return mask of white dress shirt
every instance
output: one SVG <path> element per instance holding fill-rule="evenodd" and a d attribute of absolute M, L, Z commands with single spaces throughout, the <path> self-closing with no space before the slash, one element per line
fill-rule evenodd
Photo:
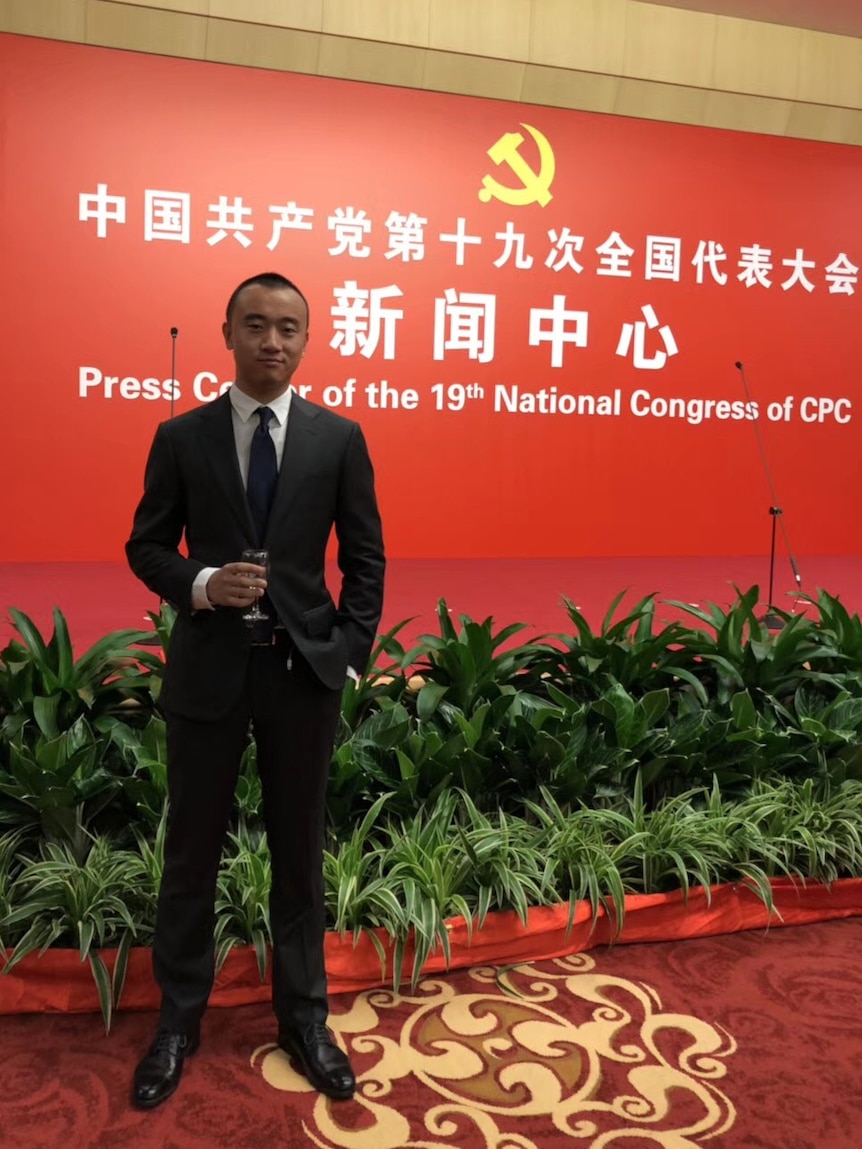
<path fill-rule="evenodd" d="M 234 383 L 228 392 L 232 410 L 233 431 L 238 463 L 244 489 L 247 484 L 252 439 L 259 426 L 259 420 L 256 413 L 262 404 L 245 393 Z M 277 465 L 280 470 L 283 453 L 288 419 L 293 389 L 289 388 L 281 396 L 266 404 L 275 416 L 270 421 L 268 430 L 275 446 Z M 211 576 L 218 568 L 208 567 L 201 570 L 196 577 L 192 587 L 192 609 L 214 609 L 206 593 L 206 586 Z"/>

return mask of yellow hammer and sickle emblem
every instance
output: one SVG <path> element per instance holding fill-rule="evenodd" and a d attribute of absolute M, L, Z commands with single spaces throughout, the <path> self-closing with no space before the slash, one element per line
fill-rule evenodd
<path fill-rule="evenodd" d="M 520 126 L 528 132 L 538 147 L 540 159 L 540 171 L 536 174 L 518 150 L 524 142 L 524 137 L 520 132 L 507 133 L 495 142 L 487 153 L 495 164 L 506 163 L 521 182 L 521 188 L 512 188 L 502 184 L 489 175 L 484 176 L 478 195 L 480 200 L 486 203 L 495 198 L 509 205 L 522 206 L 537 202 L 544 207 L 551 201 L 553 195 L 549 190 L 555 174 L 555 157 L 549 141 L 540 131 L 523 122 Z"/>

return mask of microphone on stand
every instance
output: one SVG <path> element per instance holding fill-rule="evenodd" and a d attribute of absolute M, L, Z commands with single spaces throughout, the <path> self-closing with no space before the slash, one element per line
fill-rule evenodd
<path fill-rule="evenodd" d="M 173 418 L 176 386 L 176 348 L 178 332 L 178 328 L 174 326 L 170 328 L 170 334 L 172 341 L 171 364 L 171 376 L 170 417 Z"/>
<path fill-rule="evenodd" d="M 764 472 L 766 476 L 772 502 L 769 508 L 771 519 L 771 540 L 767 610 L 763 620 L 768 629 L 780 629 L 783 625 L 781 618 L 776 614 L 773 602 L 776 532 L 776 524 L 780 523 L 782 535 L 792 571 L 799 591 L 802 587 L 802 580 L 796 561 L 792 552 L 783 518 L 783 509 L 779 506 L 773 479 L 759 426 L 759 419 L 752 420 Z M 752 399 L 746 376 L 744 365 L 741 361 L 736 361 L 734 365 L 740 374 L 749 410 L 753 413 Z"/>

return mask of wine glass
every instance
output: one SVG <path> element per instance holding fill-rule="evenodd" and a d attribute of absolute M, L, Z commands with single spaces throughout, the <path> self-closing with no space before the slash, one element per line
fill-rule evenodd
<path fill-rule="evenodd" d="M 264 567 L 266 572 L 264 577 L 268 580 L 269 574 L 269 552 L 265 549 L 245 549 L 242 554 L 242 561 L 258 566 Z M 245 622 L 251 624 L 269 620 L 270 616 L 260 608 L 260 600 L 256 599 L 250 607 L 243 613 L 242 617 Z"/>

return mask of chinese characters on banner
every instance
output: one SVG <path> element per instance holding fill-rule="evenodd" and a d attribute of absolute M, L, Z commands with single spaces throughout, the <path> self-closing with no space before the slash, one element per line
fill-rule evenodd
<path fill-rule="evenodd" d="M 854 295 L 860 269 L 843 250 L 822 269 L 798 247 L 789 257 L 755 243 L 740 247 L 734 259 L 717 239 L 700 239 L 693 254 L 684 251 L 681 237 L 646 235 L 638 251 L 615 229 L 598 244 L 567 226 L 549 227 L 544 234 L 526 234 L 511 220 L 491 238 L 469 230 L 466 216 L 458 216 L 453 231 L 429 230 L 429 220 L 413 212 L 391 210 L 379 230 L 384 258 L 405 263 L 424 261 L 427 246 L 438 245 L 434 258 L 445 262 L 444 250 L 457 268 L 489 259 L 494 269 L 509 265 L 528 272 L 536 259 L 563 279 L 591 274 L 605 278 L 682 283 L 685 279 L 702 286 L 707 279 L 724 288 L 733 278 L 745 288 L 815 291 L 819 288 L 831 295 Z M 293 202 L 269 206 L 269 216 L 257 237 L 253 211 L 240 196 L 220 196 L 209 204 L 205 223 L 195 229 L 195 239 L 211 247 L 232 240 L 247 250 L 268 231 L 267 251 L 276 251 L 286 232 L 322 230 L 327 238 L 320 254 L 331 259 L 367 260 L 377 237 L 375 223 L 364 209 L 339 205 L 316 221 L 316 208 Z M 370 359 L 380 350 L 385 361 L 397 358 L 397 332 L 407 301 L 399 284 L 372 285 L 350 278 L 333 288 L 331 347 L 347 358 L 358 354 Z M 449 289 L 434 300 L 433 359 L 442 362 L 449 352 L 462 352 L 481 364 L 495 360 L 496 294 Z M 564 368 L 566 347 L 587 348 L 589 335 L 589 312 L 568 308 L 566 293 L 554 293 L 551 306 L 529 308 L 529 346 L 549 345 L 551 368 Z M 661 324 L 652 304 L 641 307 L 641 316 L 622 321 L 615 355 L 630 358 L 635 370 L 661 370 L 680 348 L 668 324 Z M 143 190 L 143 241 L 192 244 L 192 202 L 190 193 L 148 189 Z M 95 190 L 79 193 L 78 221 L 91 227 L 96 238 L 108 241 L 112 227 L 129 226 L 128 195 L 110 192 L 108 183 L 97 183 Z M 648 332 L 657 332 L 654 348 L 647 350 Z"/>

